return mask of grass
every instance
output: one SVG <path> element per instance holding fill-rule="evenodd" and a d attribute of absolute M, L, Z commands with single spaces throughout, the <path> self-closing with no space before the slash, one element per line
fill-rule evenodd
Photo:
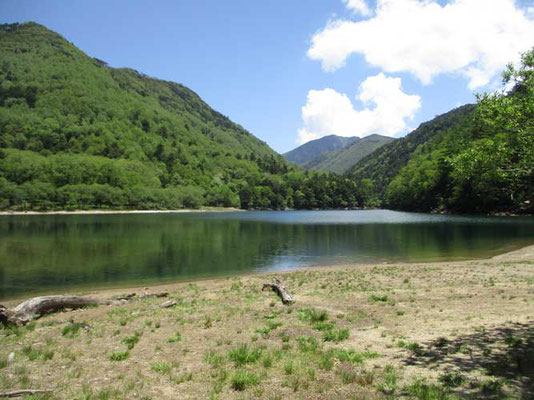
<path fill-rule="evenodd" d="M 135 332 L 133 335 L 129 336 L 126 337 L 121 340 L 121 343 L 126 344 L 128 349 L 130 350 L 134 348 L 137 343 L 139 342 L 141 335 L 139 332 Z"/>
<path fill-rule="evenodd" d="M 241 344 L 240 346 L 233 348 L 228 351 L 228 356 L 230 360 L 234 362 L 236 366 L 241 366 L 243 365 L 257 362 L 260 358 L 262 353 L 262 348 L 251 348 L 246 344 Z"/>
<path fill-rule="evenodd" d="M 129 351 L 124 351 L 122 352 L 112 352 L 114 353 L 110 354 L 109 359 L 112 361 L 122 361 L 126 360 L 129 356 L 130 355 Z"/>
<path fill-rule="evenodd" d="M 298 343 L 298 347 L 301 352 L 316 352 L 319 348 L 319 344 L 317 340 L 313 337 L 311 336 L 301 336 L 296 338 L 296 339 Z"/>
<path fill-rule="evenodd" d="M 346 328 L 342 329 L 338 329 L 332 328 L 334 329 L 327 330 L 323 335 L 323 340 L 327 342 L 333 342 L 338 343 L 345 340 L 349 338 L 350 334 L 350 330 Z"/>
<path fill-rule="evenodd" d="M 407 386 L 406 386 L 405 390 L 413 396 L 413 398 L 420 400 L 455 400 L 459 399 L 456 395 L 452 394 L 448 388 L 440 386 L 435 384 L 429 383 L 422 379 L 417 379 L 415 382 Z"/>
<path fill-rule="evenodd" d="M 327 311 L 325 310 L 312 309 L 306 308 L 301 308 L 303 309 L 299 309 L 299 319 L 303 320 L 304 321 L 308 321 L 312 323 L 321 322 L 327 321 L 329 319 L 329 315 Z"/>
<path fill-rule="evenodd" d="M 54 356 L 55 352 L 52 350 L 35 348 L 30 345 L 29 345 L 22 347 L 22 353 L 26 356 L 27 356 L 30 361 L 32 361 L 40 359 L 46 361 L 51 360 Z"/>
<path fill-rule="evenodd" d="M 387 295 L 371 295 L 370 297 L 369 295 L 369 300 L 372 302 L 388 302 L 389 299 Z"/>
<path fill-rule="evenodd" d="M 62 332 L 62 336 L 69 338 L 74 338 L 78 336 L 79 336 L 79 331 L 82 325 L 78 324 L 69 324 L 64 327 Z"/>
<path fill-rule="evenodd" d="M 180 332 L 176 332 L 174 335 L 167 339 L 167 343 L 173 343 L 180 342 L 182 340 L 182 336 L 181 336 Z"/>
<path fill-rule="evenodd" d="M 448 387 L 457 387 L 462 385 L 466 380 L 464 376 L 460 373 L 456 372 L 448 372 L 439 376 L 439 381 L 444 385 Z"/>
<path fill-rule="evenodd" d="M 160 363 L 155 363 L 151 365 L 151 369 L 156 372 L 161 373 L 167 373 L 171 372 L 174 367 L 175 366 L 171 363 L 167 363 L 164 362 Z"/>
<path fill-rule="evenodd" d="M 257 385 L 260 381 L 257 375 L 247 370 L 241 369 L 237 369 L 233 374 L 231 378 L 231 389 L 238 391 L 244 391 L 248 387 Z"/>
<path fill-rule="evenodd" d="M 511 355 L 510 364 L 523 380 L 533 357 L 529 333 L 504 324 L 510 319 L 521 321 L 532 302 L 524 279 L 534 264 L 506 270 L 515 274 L 509 279 L 499 277 L 497 294 L 481 288 L 487 279 L 488 267 L 476 269 L 476 262 L 467 268 L 460 269 L 442 265 L 428 270 L 420 266 L 397 266 L 361 267 L 352 270 L 300 271 L 284 275 L 284 283 L 297 299 L 296 305 L 284 306 L 273 295 L 261 292 L 262 277 L 243 277 L 233 292 L 230 288 L 235 279 L 201 282 L 192 289 L 178 283 L 172 298 L 180 299 L 180 307 L 162 310 L 157 299 L 138 300 L 117 308 L 116 312 L 105 307 L 76 313 L 76 319 L 90 319 L 92 328 L 88 331 L 70 328 L 68 313 L 43 317 L 30 328 L 0 329 L 0 392 L 15 387 L 53 387 L 58 389 L 50 399 L 88 399 L 171 398 L 178 393 L 184 398 L 239 399 L 304 399 L 313 398 L 450 400 L 466 393 L 472 398 L 522 398 L 518 380 L 502 379 L 506 361 L 493 369 L 468 371 L 453 363 L 460 359 L 483 363 Z M 498 343 L 492 343 L 494 321 L 503 323 Z M 95 382 L 91 391 L 82 392 L 83 382 Z M 410 276 L 409 288 L 403 283 L 404 273 Z M 383 306 L 394 298 L 399 307 Z M 368 301 L 372 293 L 385 300 Z M 15 353 L 14 362 L 7 362 L 7 354 Z M 102 380 L 112 373 L 113 383 Z M 447 318 L 437 312 L 447 308 Z M 483 347 L 476 344 L 477 337 L 483 339 Z M 434 363 L 429 356 L 443 357 Z"/>

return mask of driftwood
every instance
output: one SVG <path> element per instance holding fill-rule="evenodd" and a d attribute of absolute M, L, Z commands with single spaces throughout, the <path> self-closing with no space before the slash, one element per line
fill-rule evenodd
<path fill-rule="evenodd" d="M 0 391 L 0 398 L 8 398 L 21 397 L 21 396 L 38 394 L 51 393 L 52 391 L 53 390 L 37 389 L 21 389 L 23 390 L 18 390 L 9 392 L 5 392 L 1 393 Z"/>
<path fill-rule="evenodd" d="M 152 294 L 144 292 L 146 293 L 138 298 L 142 299 L 154 297 L 157 298 L 162 298 L 167 297 L 169 293 L 167 292 L 152 293 Z M 132 298 L 136 297 L 136 293 L 132 293 L 125 295 L 115 298 L 117 300 L 124 300 L 128 301 L 134 299 Z"/>
<path fill-rule="evenodd" d="M 112 304 L 112 301 L 101 300 L 88 297 L 66 296 L 43 296 L 30 299 L 20 304 L 12 309 L 8 309 L 0 304 L 0 323 L 7 325 L 12 324 L 22 326 L 33 320 L 38 318 L 43 315 L 66 309 L 74 309 L 105 304 Z"/>
<path fill-rule="evenodd" d="M 270 289 L 277 293 L 279 297 L 280 297 L 284 305 L 285 304 L 293 303 L 294 301 L 293 297 L 291 295 L 285 288 L 278 279 L 274 279 L 273 283 L 264 283 L 262 288 L 262 290 L 269 289 Z"/>
<path fill-rule="evenodd" d="M 176 301 L 172 300 L 168 300 L 160 305 L 161 308 L 168 308 L 176 305 L 177 304 Z"/>

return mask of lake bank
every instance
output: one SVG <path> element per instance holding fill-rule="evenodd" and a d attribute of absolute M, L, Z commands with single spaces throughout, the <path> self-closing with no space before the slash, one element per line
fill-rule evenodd
<path fill-rule="evenodd" d="M 210 212 L 231 212 L 246 211 L 244 210 L 232 207 L 207 207 L 209 208 L 191 209 L 161 210 L 76 210 L 70 211 L 66 210 L 50 211 L 0 211 L 0 216 L 19 215 L 103 215 L 126 214 L 154 214 L 177 213 L 187 213 Z"/>
<path fill-rule="evenodd" d="M 143 398 L 271 398 L 274 392 L 281 398 L 311 399 L 330 398 L 423 398 L 422 393 L 463 396 L 528 398 L 533 382 L 529 371 L 533 358 L 532 279 L 534 275 L 534 245 L 486 260 L 431 263 L 342 266 L 263 274 L 150 287 L 147 292 L 167 291 L 177 305 L 167 309 L 160 308 L 163 299 L 139 299 L 117 306 L 106 306 L 51 315 L 38 320 L 31 329 L 22 328 L 17 336 L 0 331 L 0 362 L 14 350 L 16 359 L 4 368 L 0 389 L 17 388 L 21 385 L 53 389 L 53 398 Z M 261 291 L 262 283 L 271 281 L 276 275 L 297 299 L 295 305 L 283 306 L 274 294 Z M 133 292 L 142 295 L 146 288 L 97 291 L 96 296 L 106 298 Z M 69 319 L 90 324 L 90 330 L 69 331 Z"/>

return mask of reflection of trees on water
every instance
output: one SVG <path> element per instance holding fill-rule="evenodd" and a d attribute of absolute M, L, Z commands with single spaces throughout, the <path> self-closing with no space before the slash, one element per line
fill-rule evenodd
<path fill-rule="evenodd" d="M 297 264 L 305 257 L 308 262 L 342 257 L 343 261 L 362 262 L 385 261 L 418 261 L 485 256 L 502 248 L 534 237 L 534 223 L 505 224 L 449 223 L 373 224 L 356 225 L 344 224 L 308 224 L 274 223 L 250 220 L 184 217 L 176 215 L 108 215 L 104 216 L 40 216 L 8 218 L 6 222 L 0 221 L 0 297 L 10 296 L 35 288 L 57 288 L 88 284 L 113 284 L 158 279 L 208 277 L 247 272 L 259 268 L 276 267 L 281 257 Z"/>

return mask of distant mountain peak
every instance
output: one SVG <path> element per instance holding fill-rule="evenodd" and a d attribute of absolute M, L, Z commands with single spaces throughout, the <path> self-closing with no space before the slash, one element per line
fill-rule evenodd
<path fill-rule="evenodd" d="M 284 157 L 288 160 L 301 166 L 306 167 L 306 164 L 324 153 L 328 153 L 347 147 L 361 139 L 358 137 L 344 137 L 331 134 L 308 142 L 284 154 Z"/>

